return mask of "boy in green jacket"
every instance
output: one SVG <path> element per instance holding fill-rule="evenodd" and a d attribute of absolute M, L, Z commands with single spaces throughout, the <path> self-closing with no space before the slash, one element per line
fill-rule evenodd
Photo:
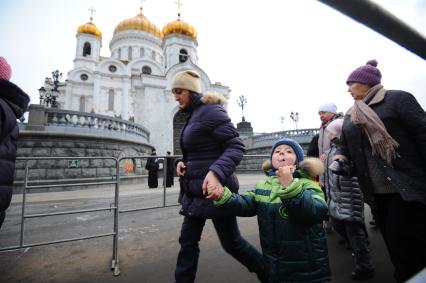
<path fill-rule="evenodd" d="M 257 183 L 255 189 L 242 195 L 235 194 L 225 187 L 223 195 L 213 203 L 218 206 L 222 206 L 232 214 L 245 217 L 257 215 L 258 219 L 261 246 L 264 258 L 268 265 L 269 277 L 269 282 L 324 282 L 330 280 L 330 272 L 328 256 L 328 251 L 325 233 L 322 226 L 322 222 L 326 217 L 328 210 L 323 193 L 318 183 L 314 181 L 315 177 L 323 173 L 324 169 L 323 163 L 318 158 L 308 158 L 304 160 L 304 152 L 300 145 L 293 140 L 284 138 L 278 141 L 273 145 L 270 158 L 271 168 L 266 171 L 269 177 Z M 206 188 L 208 194 L 210 188 Z"/>

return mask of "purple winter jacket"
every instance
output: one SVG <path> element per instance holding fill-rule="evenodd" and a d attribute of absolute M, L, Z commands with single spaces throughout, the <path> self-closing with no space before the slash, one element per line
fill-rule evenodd
<path fill-rule="evenodd" d="M 202 97 L 196 96 L 192 98 L 192 102 L 188 109 L 182 110 L 189 113 L 186 123 L 181 132 L 180 142 L 183 155 L 183 161 L 186 166 L 186 172 L 185 176 L 181 178 L 181 194 L 180 201 L 182 208 L 180 212 L 182 215 L 200 218 L 213 218 L 225 216 L 227 214 L 226 210 L 220 207 L 215 207 L 212 201 L 205 198 L 202 191 L 203 180 L 209 171 L 213 171 L 223 185 L 228 187 L 232 192 L 238 192 L 238 180 L 234 173 L 236 167 L 242 159 L 245 150 L 244 145 L 229 117 L 222 105 L 226 100 L 224 96 L 219 94 L 208 93 L 203 95 Z"/>

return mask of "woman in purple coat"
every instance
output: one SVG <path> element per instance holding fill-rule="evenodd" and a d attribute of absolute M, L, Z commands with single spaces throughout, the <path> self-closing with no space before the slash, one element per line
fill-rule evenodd
<path fill-rule="evenodd" d="M 177 164 L 177 173 L 180 178 L 181 190 L 179 201 L 182 206 L 180 212 L 184 217 L 179 240 L 181 248 L 178 255 L 175 273 L 175 282 L 194 282 L 196 274 L 199 254 L 199 242 L 206 219 L 211 219 L 223 248 L 237 260 L 248 268 L 250 272 L 255 272 L 262 282 L 267 282 L 262 255 L 251 245 L 240 234 L 235 216 L 228 215 L 224 209 L 213 205 L 213 200 L 221 195 L 224 185 L 234 192 L 238 192 L 238 180 L 233 172 L 243 157 L 244 147 L 239 135 L 222 105 L 227 101 L 223 95 L 209 93 L 201 94 L 200 76 L 194 71 L 188 70 L 176 74 L 173 80 L 171 89 L 182 111 L 186 112 L 187 120 L 182 130 L 180 140 L 183 157 Z M 214 191 L 208 198 L 205 192 L 207 185 L 214 186 Z"/>

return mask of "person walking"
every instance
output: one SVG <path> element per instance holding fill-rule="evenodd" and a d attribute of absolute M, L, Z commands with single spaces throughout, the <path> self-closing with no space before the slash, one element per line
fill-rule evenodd
<path fill-rule="evenodd" d="M 337 106 L 333 103 L 325 103 L 319 106 L 318 112 L 321 122 L 321 123 L 318 135 L 318 156 L 324 163 L 327 156 L 327 152 L 329 151 L 331 144 L 330 140 L 327 137 L 325 133 L 327 126 L 333 121 L 337 119 L 343 119 L 343 114 L 337 112 Z M 325 180 L 325 174 L 319 175 L 319 181 L 320 185 L 324 192 L 326 200 L 328 200 L 330 192 L 326 190 L 326 185 L 327 180 Z M 323 224 L 325 230 L 329 234 L 332 230 L 327 216 Z"/>
<path fill-rule="evenodd" d="M 153 148 L 151 153 L 151 157 L 148 158 L 145 167 L 146 170 L 148 170 L 148 187 L 151 188 L 158 188 L 158 175 L 159 165 L 159 161 L 157 157 L 156 150 L 157 149 Z"/>
<path fill-rule="evenodd" d="M 354 70 L 347 78 L 348 91 L 354 99 L 354 105 L 350 108 L 345 116 L 342 129 L 341 143 L 336 151 L 335 160 L 350 161 L 354 166 L 364 198 L 374 212 L 378 226 L 383 236 L 392 262 L 395 268 L 394 276 L 397 282 L 404 282 L 426 266 L 426 117 L 425 112 L 412 94 L 401 90 L 386 90 L 381 83 L 382 76 L 375 60 L 369 60 L 367 64 Z"/>
<path fill-rule="evenodd" d="M 179 200 L 182 206 L 180 212 L 184 217 L 179 239 L 180 249 L 178 254 L 175 272 L 175 279 L 176 283 L 194 282 L 196 275 L 200 250 L 199 243 L 203 229 L 207 219 L 211 219 L 223 249 L 251 271 L 256 273 L 261 282 L 268 282 L 263 258 L 261 253 L 241 236 L 237 223 L 236 217 L 229 215 L 220 208 L 214 206 L 213 202 L 223 191 L 223 186 L 229 187 L 231 191 L 237 192 L 239 187 L 237 178 L 234 172 L 236 167 L 242 159 L 245 149 L 243 143 L 223 106 L 226 102 L 226 98 L 222 94 L 212 93 L 201 93 L 201 82 L 200 75 L 192 69 L 177 73 L 174 77 L 171 86 L 172 92 L 181 110 L 188 114 L 187 119 L 180 135 L 180 144 L 183 157 L 177 164 L 176 172 L 180 179 L 181 190 Z M 208 186 L 213 187 L 210 196 L 206 196 L 203 192 Z"/>
<path fill-rule="evenodd" d="M 0 57 L 0 229 L 4 221 L 6 214 L 6 210 L 9 206 L 11 201 L 15 170 L 15 166 L 17 150 L 17 142 L 19 134 L 17 119 L 21 118 L 27 110 L 30 99 L 28 95 L 16 85 L 9 81 L 12 74 L 12 69 L 4 57 Z"/>
<path fill-rule="evenodd" d="M 351 279 L 358 280 L 366 280 L 375 276 L 375 271 L 372 263 L 367 232 L 365 225 L 364 208 L 364 199 L 356 176 L 351 176 L 350 167 L 348 164 L 344 164 L 337 161 L 333 161 L 333 157 L 337 149 L 340 139 L 343 121 L 342 119 L 336 119 L 330 123 L 326 129 L 326 136 L 331 142 L 331 147 L 327 154 L 326 163 L 326 170 L 325 174 L 327 182 L 325 183 L 326 189 L 329 193 L 328 203 L 331 228 L 341 236 L 350 247 L 353 252 L 355 267 L 350 276 Z"/>
<path fill-rule="evenodd" d="M 304 158 L 304 153 L 302 148 L 296 141 L 285 138 L 275 142 L 272 148 L 269 161 L 269 170 L 264 162 L 263 169 L 268 171 L 268 176 L 257 183 L 254 189 L 241 195 L 232 192 L 226 187 L 221 197 L 214 201 L 214 204 L 235 215 L 246 217 L 257 215 L 259 227 L 260 240 L 263 254 L 268 267 L 269 283 L 294 282 L 325 282 L 330 280 L 330 271 L 326 236 L 322 224 L 323 219 L 327 216 L 328 208 L 322 190 L 314 178 L 325 171 L 323 162 L 317 158 Z M 207 190 L 210 194 L 210 186 Z"/>

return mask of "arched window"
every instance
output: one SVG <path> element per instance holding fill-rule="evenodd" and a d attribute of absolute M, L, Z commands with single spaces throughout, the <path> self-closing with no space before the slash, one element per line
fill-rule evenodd
<path fill-rule="evenodd" d="M 109 111 L 113 111 L 114 109 L 114 100 L 115 94 L 114 96 L 114 91 L 113 89 L 109 89 L 108 94 L 108 109 Z"/>
<path fill-rule="evenodd" d="M 182 63 L 186 62 L 188 58 L 188 53 L 185 49 L 181 49 L 179 52 L 179 62 Z"/>
<path fill-rule="evenodd" d="M 79 111 L 82 112 L 86 112 L 86 98 L 83 96 L 80 97 L 79 106 Z"/>
<path fill-rule="evenodd" d="M 144 49 L 142 46 L 140 49 L 140 57 L 144 57 Z"/>
<path fill-rule="evenodd" d="M 83 48 L 83 56 L 90 56 L 91 54 L 91 44 L 89 42 L 85 42 Z"/>
<path fill-rule="evenodd" d="M 142 69 L 142 73 L 145 74 L 150 74 L 152 73 L 152 69 L 148 66 L 143 66 Z"/>
<path fill-rule="evenodd" d="M 129 61 L 132 60 L 132 49 L 131 45 L 128 49 L 128 59 Z"/>
<path fill-rule="evenodd" d="M 155 60 L 156 56 L 156 54 L 154 50 L 153 50 L 151 54 L 152 59 Z"/>
<path fill-rule="evenodd" d="M 119 48 L 118 51 L 118 60 L 121 60 L 121 48 Z"/>

